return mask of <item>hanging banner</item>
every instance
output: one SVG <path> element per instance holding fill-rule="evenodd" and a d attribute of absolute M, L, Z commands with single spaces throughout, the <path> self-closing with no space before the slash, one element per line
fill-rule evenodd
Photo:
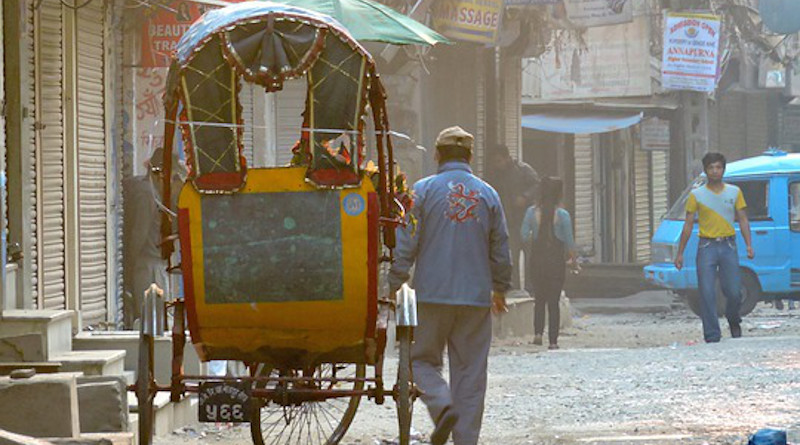
<path fill-rule="evenodd" d="M 715 90 L 719 74 L 718 69 L 719 56 L 718 52 L 721 21 L 719 16 L 708 14 L 695 14 L 667 13 L 665 17 L 663 58 L 662 63 L 662 86 L 666 89 L 712 92 Z"/>
<path fill-rule="evenodd" d="M 496 43 L 503 7 L 503 0 L 447 0 L 437 2 L 432 9 L 433 15 L 433 29 L 449 38 L 476 43 L 491 44 Z"/>
<path fill-rule="evenodd" d="M 573 24 L 583 27 L 594 27 L 611 25 L 631 22 L 633 19 L 633 0 L 563 0 L 567 17 Z"/>

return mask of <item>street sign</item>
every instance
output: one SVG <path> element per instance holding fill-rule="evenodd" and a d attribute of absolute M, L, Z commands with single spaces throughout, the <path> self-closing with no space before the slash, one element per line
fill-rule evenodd
<path fill-rule="evenodd" d="M 668 120 L 661 119 L 653 117 L 642 121 L 640 129 L 641 141 L 641 146 L 642 150 L 649 151 L 670 150 L 670 128 Z"/>

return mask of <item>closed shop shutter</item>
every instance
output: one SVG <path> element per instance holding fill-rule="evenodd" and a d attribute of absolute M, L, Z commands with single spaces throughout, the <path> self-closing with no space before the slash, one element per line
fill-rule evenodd
<path fill-rule="evenodd" d="M 85 325 L 92 325 L 106 320 L 107 302 L 107 202 L 104 78 L 104 17 L 103 2 L 94 1 L 77 11 L 77 97 L 78 113 L 77 126 L 78 142 L 80 265 L 80 307 Z"/>
<path fill-rule="evenodd" d="M 485 80 L 485 70 L 482 68 L 484 63 L 480 56 L 480 50 L 473 53 L 476 78 L 475 98 L 476 116 L 476 121 L 474 139 L 474 144 L 473 165 L 477 174 L 485 178 L 486 172 L 485 166 L 486 152 L 485 142 L 486 138 L 486 130 L 485 126 L 486 120 L 486 108 L 487 106 Z"/>
<path fill-rule="evenodd" d="M 648 262 L 650 257 L 651 220 L 650 217 L 651 212 L 650 203 L 650 162 L 648 152 L 642 150 L 634 146 L 633 167 L 634 187 L 634 231 L 633 238 L 635 252 L 634 257 L 636 262 Z"/>
<path fill-rule="evenodd" d="M 37 156 L 35 147 L 36 141 L 35 129 L 37 117 L 35 107 L 35 47 L 35 36 L 31 34 L 27 37 L 29 59 L 24 62 L 28 64 L 29 77 L 24 82 L 29 91 L 27 97 L 31 100 L 25 106 L 29 110 L 33 110 L 31 118 L 23 120 L 23 125 L 29 125 L 27 133 L 28 137 L 22 144 L 23 155 L 30 157 L 27 165 L 30 169 L 27 175 L 23 173 L 22 178 L 27 184 L 27 189 L 32 191 L 30 198 L 29 216 L 30 220 L 30 228 L 22 227 L 23 232 L 30 237 L 29 249 L 24 248 L 23 255 L 30 255 L 30 262 L 28 267 L 28 261 L 23 258 L 23 263 L 31 272 L 31 300 L 35 305 L 39 306 L 38 248 L 38 233 L 37 206 L 38 202 L 36 185 L 37 177 Z M 35 15 L 29 10 L 28 17 L 31 23 L 35 22 Z M 34 30 L 34 25 L 28 29 Z M 21 241 L 24 247 L 26 241 Z M 30 6 L 32 6 L 29 2 L 25 2 Z"/>
<path fill-rule="evenodd" d="M 652 221 L 651 232 L 654 232 L 663 215 L 668 211 L 669 201 L 668 195 L 669 189 L 668 156 L 669 151 L 653 151 L 651 154 L 651 162 L 652 204 Z"/>
<path fill-rule="evenodd" d="M 254 84 L 243 82 L 239 97 L 242 110 L 242 122 L 244 126 L 243 131 L 243 154 L 247 161 L 248 167 L 254 167 L 254 130 L 253 126 L 254 108 Z"/>
<path fill-rule="evenodd" d="M 590 135 L 574 135 L 575 176 L 574 219 L 575 240 L 579 251 L 586 253 L 594 250 L 594 188 L 592 139 Z"/>
<path fill-rule="evenodd" d="M 277 159 L 276 166 L 285 166 L 290 163 L 292 156 L 291 150 L 294 145 L 299 139 L 303 121 L 302 114 L 305 108 L 306 90 L 306 79 L 302 78 L 285 82 L 283 90 L 276 94 L 276 115 L 278 138 L 277 152 L 276 157 Z"/>
<path fill-rule="evenodd" d="M 64 176 L 64 140 L 62 90 L 63 84 L 62 5 L 57 2 L 42 2 L 36 13 L 35 34 L 35 59 L 36 73 L 35 80 L 37 125 L 35 134 L 38 163 L 37 170 L 37 193 L 40 198 L 37 217 L 38 225 L 38 278 L 41 302 L 39 307 L 46 309 L 66 309 L 65 285 Z"/>
<path fill-rule="evenodd" d="M 504 96 L 504 122 L 505 142 L 514 156 L 521 160 L 522 156 L 521 131 L 521 59 L 518 57 L 506 57 L 502 66 L 504 76 L 503 80 Z"/>

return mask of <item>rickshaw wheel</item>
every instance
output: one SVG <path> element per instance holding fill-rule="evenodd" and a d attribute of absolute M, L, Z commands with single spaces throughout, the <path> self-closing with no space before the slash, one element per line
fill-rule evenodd
<path fill-rule="evenodd" d="M 151 390 L 151 386 L 154 382 L 153 361 L 154 349 L 154 345 L 152 336 L 140 332 L 139 353 L 136 386 L 136 393 L 138 405 L 139 441 L 140 445 L 151 445 L 154 432 L 154 403 L 155 391 Z"/>
<path fill-rule="evenodd" d="M 396 404 L 398 415 L 399 433 L 400 445 L 408 445 L 410 442 L 410 433 L 412 420 L 414 396 L 413 391 L 413 377 L 411 363 L 412 327 L 402 326 L 397 326 L 396 336 L 399 347 L 398 380 L 397 385 Z"/>
<path fill-rule="evenodd" d="M 294 404 L 282 404 L 267 400 L 254 398 L 253 417 L 250 422 L 252 439 L 255 445 L 301 443 L 313 445 L 334 445 L 340 442 L 352 422 L 362 396 L 347 397 L 331 398 L 319 401 L 304 401 Z M 332 377 L 334 369 L 337 377 L 364 379 L 367 367 L 362 364 L 328 364 L 321 365 L 314 369 L 313 378 Z M 257 364 L 258 368 L 254 374 L 258 377 L 269 376 L 303 375 L 301 370 L 281 370 L 265 364 Z M 320 382 L 318 389 L 345 389 L 359 391 L 364 388 L 364 380 L 349 382 L 346 389 L 340 384 L 332 387 L 330 382 Z M 276 382 L 256 382 L 255 388 L 279 389 Z"/>

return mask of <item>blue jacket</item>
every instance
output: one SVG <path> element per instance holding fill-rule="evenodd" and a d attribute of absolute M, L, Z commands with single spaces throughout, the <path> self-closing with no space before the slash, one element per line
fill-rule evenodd
<path fill-rule="evenodd" d="M 491 306 L 491 291 L 506 292 L 511 286 L 511 259 L 508 244 L 508 234 L 503 209 L 497 193 L 491 186 L 473 174 L 467 163 L 451 161 L 441 165 L 437 174 L 422 179 L 414 185 L 414 205 L 408 225 L 397 228 L 397 243 L 394 262 L 389 273 L 389 283 L 392 290 L 396 290 L 408 279 L 411 266 L 415 265 L 413 284 L 419 302 L 487 307 Z"/>

